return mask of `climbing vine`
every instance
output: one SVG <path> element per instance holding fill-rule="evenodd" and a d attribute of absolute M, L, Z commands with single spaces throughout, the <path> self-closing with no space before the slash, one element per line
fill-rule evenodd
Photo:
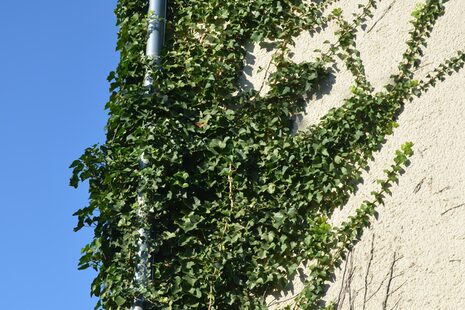
<path fill-rule="evenodd" d="M 154 65 L 144 55 L 147 32 L 147 0 L 119 0 L 116 11 L 119 29 L 118 49 L 122 58 L 116 70 L 109 75 L 111 97 L 106 107 L 109 112 L 106 143 L 88 148 L 73 164 L 72 187 L 88 179 L 90 196 L 88 206 L 76 212 L 78 223 L 76 230 L 89 226 L 95 230 L 94 240 L 82 250 L 80 269 L 93 268 L 98 272 L 90 290 L 99 300 L 95 308 L 128 309 L 138 295 L 145 297 L 144 309 L 266 309 L 265 296 L 284 288 L 304 261 L 311 262 L 305 288 L 294 300 L 303 309 L 317 309 L 332 273 L 359 237 L 394 182 L 402 172 L 413 152 L 411 142 L 401 146 L 372 200 L 364 202 L 354 215 L 339 227 L 333 227 L 327 222 L 335 209 L 344 205 L 355 191 L 369 160 L 397 125 L 396 120 L 404 104 L 425 92 L 438 81 L 463 67 L 465 55 L 462 51 L 446 61 L 421 81 L 413 80 L 414 72 L 421 63 L 422 50 L 436 20 L 444 13 L 446 1 L 428 0 L 413 13 L 412 28 L 399 69 L 382 91 L 376 92 L 367 79 L 355 44 L 357 35 L 379 1 L 367 0 L 350 21 L 344 18 L 341 9 L 328 10 L 335 0 L 308 1 L 298 0 L 172 0 L 169 4 L 166 45 L 156 70 L 147 70 Z M 308 100 L 330 73 L 338 56 L 355 78 L 351 96 L 338 108 L 333 109 L 316 124 L 303 131 L 294 132 L 294 115 L 303 111 Z M 239 82 L 245 61 L 246 45 L 251 42 L 272 44 L 275 52 L 271 62 L 276 70 L 267 77 L 268 93 L 242 89 Z M 315 32 L 330 23 L 337 25 L 336 41 L 332 42 L 311 61 L 295 63 L 290 51 L 296 37 L 303 31 Z M 141 226 L 149 232 L 151 278 L 147 286 L 139 287 L 134 280 Z M 144 221 L 138 215 L 138 194 L 145 196 Z M 145 72 L 151 72 L 154 85 L 144 88 L 143 83 Z M 139 168 L 139 160 L 143 153 L 148 163 L 144 169 Z"/>

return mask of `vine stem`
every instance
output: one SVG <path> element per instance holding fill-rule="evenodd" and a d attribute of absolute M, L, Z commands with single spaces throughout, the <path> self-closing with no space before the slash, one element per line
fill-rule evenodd
<path fill-rule="evenodd" d="M 230 173 L 228 176 L 229 190 L 229 195 L 231 210 L 231 212 L 234 206 L 233 191 L 233 179 L 231 175 L 232 173 L 232 166 L 230 163 L 229 167 Z"/>
<path fill-rule="evenodd" d="M 210 284 L 210 288 L 209 301 L 208 310 L 211 310 L 213 306 L 214 299 L 213 292 L 213 286 L 211 282 Z"/>
<path fill-rule="evenodd" d="M 230 207 L 231 209 L 230 211 L 231 213 L 234 207 L 233 185 L 233 181 L 232 174 L 233 170 L 232 168 L 232 164 L 229 164 L 229 170 L 230 172 L 228 176 L 229 197 L 230 203 Z M 225 225 L 223 231 L 223 238 L 225 234 L 229 224 L 228 221 L 225 221 Z"/>
<path fill-rule="evenodd" d="M 228 180 L 229 195 L 231 211 L 232 212 L 234 206 L 233 191 L 233 180 L 232 175 L 231 177 L 233 171 L 232 166 L 232 164 L 229 164 L 229 170 L 230 172 L 227 178 Z M 208 300 L 209 298 L 208 305 L 208 310 L 211 310 L 213 306 L 214 302 L 213 287 L 213 283 L 210 283 L 210 290 Z M 226 219 L 222 233 L 222 241 L 224 241 L 224 237 L 226 233 L 227 229 L 229 225 L 228 221 Z M 219 269 L 215 267 L 215 271 L 213 273 L 213 277 L 215 278 L 219 276 L 220 271 Z M 219 246 L 220 251 L 223 251 L 225 249 L 224 244 L 220 243 Z"/>

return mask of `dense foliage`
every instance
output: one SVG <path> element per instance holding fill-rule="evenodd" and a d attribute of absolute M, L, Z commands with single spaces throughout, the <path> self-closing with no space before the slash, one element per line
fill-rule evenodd
<path fill-rule="evenodd" d="M 107 127 L 107 140 L 103 145 L 90 147 L 73 165 L 72 186 L 88 179 L 90 187 L 90 205 L 76 212 L 78 223 L 76 230 L 90 225 L 96 231 L 93 241 L 83 249 L 80 268 L 93 268 L 99 272 L 92 285 L 92 294 L 99 297 L 97 308 L 128 309 L 137 296 L 144 295 L 147 309 L 266 309 L 265 297 L 274 291 L 282 289 L 295 274 L 301 262 L 312 261 L 304 291 L 296 297 L 296 304 L 305 309 L 316 309 L 324 291 L 324 285 L 369 222 L 377 204 L 381 203 L 412 154 L 412 143 L 406 143 L 400 148 L 372 200 L 366 201 L 342 227 L 333 227 L 327 223 L 334 209 L 343 206 L 356 189 L 368 161 L 396 126 L 395 120 L 405 104 L 463 65 L 465 57 L 462 52 L 440 66 L 423 81 L 413 81 L 413 73 L 421 61 L 422 51 L 434 23 L 444 12 L 444 1 L 428 0 L 414 12 L 409 40 L 397 73 L 382 91 L 375 92 L 367 79 L 355 45 L 356 34 L 376 6 L 377 0 L 369 0 L 351 20 L 345 21 L 340 8 L 328 12 L 327 7 L 335 1 L 271 0 L 170 0 L 166 46 L 160 60 L 160 70 L 152 70 L 153 87 L 143 87 L 144 75 L 153 64 L 144 56 L 147 28 L 147 0 L 119 0 L 116 12 L 120 29 L 117 47 L 121 54 L 121 63 L 109 77 L 112 94 L 107 106 L 110 116 Z M 354 76 L 352 95 L 338 108 L 332 110 L 315 125 L 295 134 L 293 115 L 303 110 L 309 98 L 330 73 L 336 57 L 340 57 Z M 268 42 L 275 50 L 272 62 L 276 70 L 268 77 L 269 93 L 242 89 L 239 80 L 245 62 L 246 46 L 250 42 Z M 310 62 L 295 63 L 289 53 L 295 38 L 302 31 L 315 31 L 325 27 L 329 22 L 338 24 L 337 39 Z M 148 287 L 138 287 L 134 281 L 140 227 L 150 230 L 151 279 Z M 138 192 L 147 202 L 144 207 L 145 222 L 138 215 Z M 140 169 L 139 162 L 142 152 L 148 163 L 144 169 Z"/>

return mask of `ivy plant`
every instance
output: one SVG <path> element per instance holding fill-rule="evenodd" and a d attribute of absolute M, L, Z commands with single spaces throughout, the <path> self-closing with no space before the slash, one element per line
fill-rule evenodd
<path fill-rule="evenodd" d="M 94 268 L 98 273 L 91 287 L 91 293 L 99 298 L 95 309 L 129 309 L 136 297 L 144 296 L 144 309 L 266 309 L 265 296 L 283 289 L 304 261 L 312 262 L 304 289 L 295 299 L 295 307 L 317 309 L 333 270 L 337 267 L 376 213 L 375 207 L 390 193 L 389 188 L 402 172 L 413 152 L 411 143 L 404 144 L 395 155 L 394 163 L 386 171 L 386 180 L 379 180 L 380 190 L 340 227 L 333 227 L 327 222 L 335 209 L 343 206 L 356 190 L 369 161 L 397 125 L 396 120 L 404 105 L 428 90 L 447 75 L 462 68 L 465 58 L 463 51 L 447 60 L 421 81 L 413 80 L 414 72 L 420 65 L 424 46 L 436 21 L 445 11 L 444 0 L 428 0 L 412 14 L 412 28 L 398 71 L 382 91 L 376 92 L 367 79 L 355 44 L 357 34 L 377 6 L 377 0 L 368 0 L 349 21 L 344 18 L 341 9 L 327 10 L 336 0 L 305 1 L 301 0 L 172 0 L 169 4 L 166 44 L 156 70 L 144 53 L 147 36 L 148 9 L 146 0 L 119 0 L 116 11 L 119 29 L 117 48 L 121 56 L 120 64 L 109 76 L 111 96 L 106 106 L 109 113 L 105 143 L 88 148 L 72 165 L 71 185 L 77 187 L 80 182 L 89 181 L 89 204 L 75 213 L 78 220 L 76 231 L 91 226 L 95 237 L 82 251 L 79 269 Z M 308 100 L 330 74 L 337 58 L 341 58 L 354 77 L 351 96 L 338 108 L 332 109 L 316 124 L 302 131 L 294 133 L 294 115 L 303 111 Z M 257 90 L 243 90 L 239 83 L 245 61 L 246 47 L 249 42 L 273 44 L 275 52 L 271 61 L 276 69 L 267 79 L 270 90 L 264 94 Z M 336 41 L 332 42 L 311 61 L 294 63 L 290 50 L 301 31 L 315 32 L 331 23 L 337 24 Z M 147 286 L 139 287 L 134 280 L 141 226 L 148 231 L 151 277 Z M 138 194 L 145 196 L 144 221 L 139 216 Z M 151 72 L 153 85 L 145 88 L 143 84 L 145 72 Z M 142 153 L 149 164 L 143 169 L 138 165 Z"/>

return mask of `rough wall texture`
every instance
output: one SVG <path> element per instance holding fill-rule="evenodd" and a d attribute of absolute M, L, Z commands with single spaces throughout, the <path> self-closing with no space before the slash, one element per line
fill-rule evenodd
<path fill-rule="evenodd" d="M 365 181 L 343 209 L 338 211 L 331 220 L 336 224 L 347 218 L 376 187 L 375 180 L 383 176 L 383 170 L 391 163 L 394 152 L 403 142 L 413 141 L 415 154 L 411 159 L 412 163 L 393 190 L 393 195 L 386 200 L 386 204 L 378 208 L 379 216 L 370 229 L 365 230 L 364 235 L 347 260 L 335 274 L 335 282 L 329 286 L 327 301 L 339 300 L 339 309 L 465 309 L 465 177 L 465 69 L 439 84 L 422 97 L 406 105 L 398 121 L 400 126 L 376 155 L 364 177 Z M 367 22 L 367 27 L 359 32 L 358 43 L 368 78 L 378 90 L 389 81 L 389 76 L 396 72 L 410 27 L 410 14 L 420 0 L 381 0 L 374 17 Z M 420 78 L 458 50 L 465 48 L 465 0 L 450 0 L 446 5 L 446 14 L 439 19 L 429 40 L 422 65 L 416 74 Z M 349 94 L 352 77 L 340 62 L 333 78 L 308 104 L 307 113 L 297 120 L 297 128 L 302 129 L 315 122 L 331 108 L 340 105 Z M 251 46 L 243 81 L 245 86 L 267 91 L 265 79 L 272 52 L 259 46 Z M 311 60 L 314 48 L 321 48 L 324 40 L 334 40 L 332 26 L 312 36 L 303 32 L 296 41 L 294 61 Z M 288 291 L 266 299 L 273 308 L 279 308 L 292 303 L 292 298 L 302 287 L 301 280 L 296 278 Z M 361 0 L 344 0 L 334 5 L 342 8 L 348 20 Z M 260 67 L 265 69 L 258 73 Z"/>

